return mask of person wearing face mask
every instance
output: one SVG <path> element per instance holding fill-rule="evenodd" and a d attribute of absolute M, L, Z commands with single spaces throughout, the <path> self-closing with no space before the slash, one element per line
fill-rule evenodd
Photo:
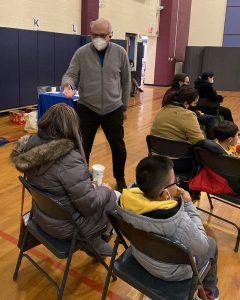
<path fill-rule="evenodd" d="M 97 129 L 101 126 L 107 139 L 112 151 L 113 167 L 113 174 L 116 180 L 118 190 L 120 191 L 126 187 L 125 176 L 124 172 L 125 168 L 126 154 L 126 149 L 124 141 L 124 130 L 123 123 L 126 118 L 126 114 L 127 106 L 130 94 L 131 82 L 130 67 L 128 57 L 124 48 L 110 41 L 112 34 L 112 30 L 110 22 L 104 19 L 98 19 L 90 23 L 92 41 L 77 50 L 73 57 L 67 70 L 62 80 L 63 92 L 68 98 L 72 97 L 74 88 L 78 88 L 79 92 L 79 99 L 75 107 L 80 119 L 82 140 L 87 162 L 89 162 L 89 158 Z"/>
<path fill-rule="evenodd" d="M 147 157 L 139 162 L 136 169 L 136 180 L 138 187 L 128 189 L 124 189 L 121 197 L 117 205 L 117 212 L 125 221 L 131 224 L 136 228 L 163 236 L 169 238 L 171 241 L 183 244 L 192 254 L 195 258 L 198 270 L 200 271 L 211 260 L 211 267 L 203 282 L 206 299 L 217 299 L 219 293 L 217 286 L 217 248 L 215 240 L 207 235 L 205 231 L 198 212 L 194 205 L 188 192 L 178 187 L 175 178 L 172 161 L 168 158 L 155 155 L 157 156 Z M 131 252 L 135 259 L 153 276 L 169 281 L 181 281 L 192 277 L 191 267 L 186 265 L 169 264 L 161 261 L 157 261 L 140 252 L 140 251 L 131 244 Z M 199 291 L 199 299 L 202 299 L 201 291 Z"/>
<path fill-rule="evenodd" d="M 174 75 L 173 80 L 171 86 L 165 93 L 163 97 L 162 103 L 162 107 L 164 106 L 167 95 L 173 92 L 174 92 L 178 91 L 181 87 L 186 85 L 190 85 L 190 79 L 188 75 L 189 74 L 183 73 L 178 73 Z"/>
<path fill-rule="evenodd" d="M 196 106 L 190 105 L 190 110 L 194 111 L 196 113 L 198 120 L 199 124 L 205 128 L 206 137 L 211 140 L 214 139 L 213 134 L 213 127 L 215 126 L 216 122 L 215 117 L 211 115 L 207 114 L 205 114 Z M 190 79 L 188 74 L 184 73 L 177 73 L 179 74 L 175 74 L 172 83 L 171 88 L 168 89 L 163 97 L 162 104 L 163 108 L 166 103 L 166 101 L 167 97 L 170 93 L 179 91 L 181 87 L 190 85 Z"/>
<path fill-rule="evenodd" d="M 213 87 L 214 79 L 214 73 L 210 72 L 204 72 L 194 83 L 196 89 L 198 90 L 199 94 L 199 102 L 197 108 L 198 109 L 202 111 L 203 113 L 216 116 L 218 113 L 225 120 L 227 120 L 233 122 L 233 118 L 232 115 L 231 110 L 227 108 L 220 105 L 223 101 L 223 97 L 222 95 L 218 95 L 216 91 Z"/>
<path fill-rule="evenodd" d="M 164 107 L 160 109 L 153 122 L 151 130 L 151 134 L 180 141 L 188 141 L 194 144 L 205 138 L 201 130 L 196 114 L 190 110 L 191 106 L 195 106 L 198 101 L 198 91 L 188 86 L 184 86 L 178 90 L 180 91 L 173 92 L 167 95 Z"/>

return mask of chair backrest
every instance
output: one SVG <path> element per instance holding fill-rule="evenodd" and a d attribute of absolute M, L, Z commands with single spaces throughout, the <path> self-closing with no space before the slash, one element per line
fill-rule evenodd
<path fill-rule="evenodd" d="M 240 177 L 240 159 L 228 155 L 222 154 L 218 154 L 205 149 L 199 148 L 201 147 L 196 147 L 195 150 L 197 160 L 200 165 L 207 167 L 211 169 L 224 177 L 229 176 L 236 177 Z"/>
<path fill-rule="evenodd" d="M 62 204 L 58 203 L 54 200 L 52 199 L 50 195 L 42 191 L 41 191 L 29 183 L 26 179 L 19 175 L 19 179 L 32 196 L 32 199 L 42 212 L 48 216 L 55 219 L 60 220 L 67 220 L 71 219 L 71 218 L 70 214 L 66 211 Z"/>
<path fill-rule="evenodd" d="M 123 235 L 131 244 L 141 252 L 150 257 L 158 261 L 175 264 L 187 264 L 192 266 L 194 274 L 197 272 L 193 258 L 189 251 L 182 245 L 171 241 L 168 239 L 159 235 L 147 232 L 136 228 L 131 225 L 124 220 L 115 212 L 108 212 L 108 216 L 111 223 L 116 232 L 119 236 Z"/>
<path fill-rule="evenodd" d="M 154 154 L 156 154 L 169 157 L 170 158 L 176 159 L 185 158 L 190 158 L 194 156 L 194 147 L 190 142 L 186 141 L 177 141 L 170 139 L 152 135 L 148 135 L 146 138 L 147 143 L 148 147 L 148 151 L 150 156 Z"/>

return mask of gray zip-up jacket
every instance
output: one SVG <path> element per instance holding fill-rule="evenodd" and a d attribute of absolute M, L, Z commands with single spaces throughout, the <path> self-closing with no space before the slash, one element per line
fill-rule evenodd
<path fill-rule="evenodd" d="M 207 253 L 209 246 L 208 237 L 205 231 L 198 212 L 192 202 L 183 202 L 178 212 L 173 216 L 167 219 L 155 219 L 133 213 L 133 212 L 124 209 L 117 205 L 117 211 L 123 218 L 125 220 L 136 228 L 164 236 L 173 241 L 177 241 L 187 247 L 191 252 L 193 256 L 200 256 Z M 132 253 L 136 260 L 150 273 L 154 276 L 169 281 L 179 281 L 191 278 L 192 274 L 191 267 L 187 265 L 183 265 L 169 264 L 155 260 L 147 256 L 132 246 Z"/>
<path fill-rule="evenodd" d="M 67 83 L 76 89 L 78 86 L 79 94 L 79 102 L 100 115 L 104 115 L 113 111 L 122 106 L 126 111 L 130 93 L 131 81 L 129 60 L 126 51 L 119 45 L 110 42 L 106 50 L 103 65 L 102 67 L 101 65 L 98 53 L 92 43 L 89 43 L 80 48 L 76 51 L 62 80 L 62 85 Z"/>

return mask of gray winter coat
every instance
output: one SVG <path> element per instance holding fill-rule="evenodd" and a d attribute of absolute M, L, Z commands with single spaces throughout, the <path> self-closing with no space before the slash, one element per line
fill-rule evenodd
<path fill-rule="evenodd" d="M 98 53 L 92 43 L 89 43 L 80 48 L 76 51 L 62 80 L 62 85 L 68 84 L 79 89 L 79 102 L 100 115 L 104 115 L 113 111 L 122 106 L 126 109 L 130 94 L 131 81 L 130 68 L 127 54 L 124 48 L 114 43 L 110 42 L 106 50 L 103 66 L 101 65 Z"/>
<path fill-rule="evenodd" d="M 87 166 L 81 154 L 75 147 L 72 141 L 65 139 L 47 141 L 40 138 L 36 135 L 31 136 L 26 136 L 20 139 L 17 144 L 11 155 L 12 161 L 18 170 L 25 173 L 29 182 L 41 190 L 49 193 L 53 196 L 55 200 L 60 202 L 76 220 L 78 226 L 83 235 L 90 236 L 107 224 L 108 220 L 105 211 L 115 209 L 116 198 L 115 193 L 106 187 L 99 187 L 95 189 L 90 178 L 90 174 Z M 35 205 L 33 205 L 33 215 L 40 227 L 49 234 L 57 238 L 63 239 L 67 239 L 71 237 L 73 232 L 73 227 L 70 220 L 57 220 L 49 217 L 45 214 Z"/>
<path fill-rule="evenodd" d="M 167 219 L 155 219 L 133 213 L 133 212 L 126 210 L 117 205 L 117 211 L 127 222 L 132 224 L 136 228 L 164 236 L 173 241 L 177 241 L 187 247 L 194 256 L 200 256 L 207 253 L 209 246 L 208 239 L 199 215 L 195 207 L 192 202 L 183 202 L 178 212 L 173 216 Z M 150 273 L 154 276 L 169 281 L 178 281 L 190 278 L 192 275 L 191 267 L 187 265 L 181 265 L 169 264 L 157 261 L 147 256 L 132 246 L 132 253 L 136 260 Z"/>

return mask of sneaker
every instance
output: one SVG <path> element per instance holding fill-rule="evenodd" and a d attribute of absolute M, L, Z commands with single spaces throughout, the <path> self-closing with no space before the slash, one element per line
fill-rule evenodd
<path fill-rule="evenodd" d="M 140 87 L 138 87 L 139 92 L 141 92 L 142 94 L 143 90 L 141 87 Z"/>
<path fill-rule="evenodd" d="M 117 185 L 117 189 L 121 194 L 122 192 L 122 190 L 127 188 L 127 187 L 126 183 L 125 178 L 120 178 L 122 179 L 116 180 Z"/>
<path fill-rule="evenodd" d="M 207 300 L 218 300 L 219 298 L 219 291 L 217 287 L 214 289 L 209 289 L 205 288 L 204 290 L 206 297 Z M 200 300 L 204 299 L 202 295 L 202 290 L 199 289 L 198 291 L 198 295 L 195 298 L 195 300 Z"/>

